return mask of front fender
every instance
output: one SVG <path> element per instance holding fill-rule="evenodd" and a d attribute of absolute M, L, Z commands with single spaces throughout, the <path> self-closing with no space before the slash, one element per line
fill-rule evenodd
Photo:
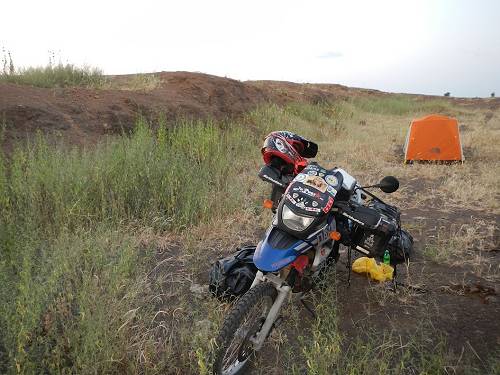
<path fill-rule="evenodd" d="M 256 267 L 263 272 L 275 272 L 285 267 L 291 263 L 302 253 L 308 250 L 311 246 L 310 244 L 302 240 L 296 238 L 276 227 L 271 227 L 266 233 L 264 237 L 259 243 L 253 256 L 253 260 Z"/>

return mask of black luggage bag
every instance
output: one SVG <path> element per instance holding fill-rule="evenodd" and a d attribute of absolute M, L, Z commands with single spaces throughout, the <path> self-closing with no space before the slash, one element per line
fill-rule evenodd
<path fill-rule="evenodd" d="M 229 299 L 241 296 L 249 290 L 257 273 L 257 269 L 253 262 L 253 255 L 257 246 L 245 246 L 240 249 L 234 254 L 222 259 L 216 261 L 210 270 L 209 275 L 209 290 L 213 295 L 222 300 Z"/>

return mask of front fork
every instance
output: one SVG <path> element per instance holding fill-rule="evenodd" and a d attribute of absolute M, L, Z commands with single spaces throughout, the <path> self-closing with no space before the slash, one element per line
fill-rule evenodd
<path fill-rule="evenodd" d="M 262 327 L 254 340 L 252 340 L 256 351 L 260 349 L 263 345 L 272 328 L 274 323 L 278 317 L 279 312 L 286 298 L 291 291 L 291 287 L 285 284 L 281 278 L 273 274 L 268 274 L 264 275 L 261 271 L 258 271 L 251 287 L 253 287 L 262 282 L 269 282 L 273 284 L 278 292 L 278 295 L 271 308 Z"/>

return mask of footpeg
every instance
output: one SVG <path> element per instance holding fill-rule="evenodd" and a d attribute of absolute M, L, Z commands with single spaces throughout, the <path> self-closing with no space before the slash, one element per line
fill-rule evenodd
<path fill-rule="evenodd" d="M 279 327 L 283 322 L 284 320 L 283 316 L 279 315 L 273 324 L 272 328 L 274 329 Z"/>

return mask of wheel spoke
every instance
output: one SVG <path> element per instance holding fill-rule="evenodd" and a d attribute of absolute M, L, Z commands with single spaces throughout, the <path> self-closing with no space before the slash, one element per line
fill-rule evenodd
<path fill-rule="evenodd" d="M 277 292 L 273 284 L 267 283 L 261 283 L 256 286 L 246 293 L 237 303 L 224 322 L 217 340 L 217 345 L 218 349 L 215 355 L 214 364 L 214 373 L 225 375 L 233 375 L 240 374 L 255 351 L 255 342 L 269 312 L 271 307 L 277 296 Z"/>
<path fill-rule="evenodd" d="M 249 345 L 253 345 L 252 338 L 260 331 L 260 327 L 265 319 L 270 307 L 268 301 L 261 300 L 248 311 L 243 318 L 240 326 L 234 334 L 233 339 L 226 352 L 223 359 L 223 366 L 222 366 L 224 373 L 230 374 L 232 370 L 236 368 L 241 364 L 245 362 L 248 357 L 248 353 L 245 359 L 240 363 L 240 351 Z M 251 330 L 255 330 L 255 332 L 251 332 Z M 252 337 L 249 337 L 250 332 Z"/>

